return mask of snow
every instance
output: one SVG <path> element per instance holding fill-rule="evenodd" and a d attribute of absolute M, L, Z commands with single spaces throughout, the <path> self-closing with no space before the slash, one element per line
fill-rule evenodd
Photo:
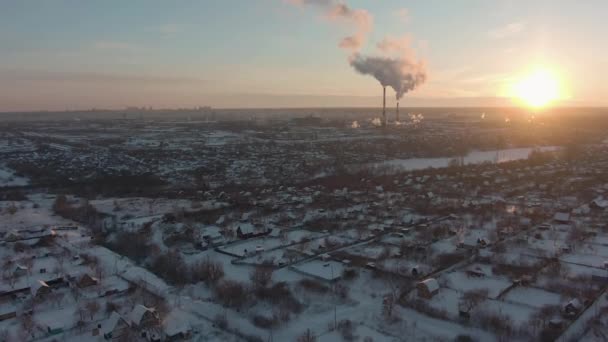
<path fill-rule="evenodd" d="M 0 187 L 19 186 L 25 186 L 30 184 L 29 179 L 23 177 L 19 177 L 14 174 L 14 171 L 4 166 L 0 166 Z"/>
<path fill-rule="evenodd" d="M 504 299 L 511 302 L 530 306 L 539 309 L 546 305 L 560 305 L 562 301 L 561 300 L 561 296 L 559 294 L 540 289 L 528 287 L 515 287 L 508 292 L 505 296 Z"/>
<path fill-rule="evenodd" d="M 344 267 L 345 266 L 341 263 L 333 261 L 329 261 L 311 260 L 311 261 L 301 264 L 296 265 L 291 267 L 292 269 L 304 274 L 308 275 L 324 280 L 331 281 L 339 279 L 342 275 Z"/>
<path fill-rule="evenodd" d="M 447 287 L 463 292 L 480 289 L 488 289 L 488 294 L 489 298 L 496 298 L 499 294 L 510 286 L 511 286 L 511 282 L 505 279 L 497 277 L 469 277 L 463 272 L 458 271 L 449 273 L 442 277 L 443 279 L 447 280 Z"/>

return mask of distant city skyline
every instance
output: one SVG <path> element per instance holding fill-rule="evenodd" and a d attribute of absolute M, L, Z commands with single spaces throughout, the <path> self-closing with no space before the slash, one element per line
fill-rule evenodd
<path fill-rule="evenodd" d="M 496 1 L 470 0 L 455 2 L 439 1 L 359 0 L 345 1 L 352 13 L 332 12 L 303 0 L 201 1 L 188 0 L 177 3 L 155 0 L 77 2 L 57 0 L 39 2 L 5 1 L 0 15 L 0 111 L 120 109 L 130 106 L 165 108 L 208 106 L 221 108 L 272 107 L 378 107 L 382 88 L 373 77 L 357 73 L 349 63 L 355 53 L 375 56 L 381 54 L 382 42 L 392 41 L 407 44 L 407 51 L 424 63 L 429 78 L 402 99 L 401 106 L 499 106 L 517 103 L 510 99 L 512 84 L 537 67 L 552 69 L 561 81 L 560 97 L 552 105 L 589 106 L 607 106 L 608 51 L 605 46 L 605 15 L 608 11 L 608 3 L 598 0 L 580 1 Z M 388 105 L 395 104 L 391 94 Z M 344 44 L 345 35 L 352 39 Z"/>

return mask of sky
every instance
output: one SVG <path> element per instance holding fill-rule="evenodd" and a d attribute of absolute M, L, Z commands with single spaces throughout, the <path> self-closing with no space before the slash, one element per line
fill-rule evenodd
<path fill-rule="evenodd" d="M 325 2 L 320 0 L 99 0 L 95 1 L 63 0 L 26 1 L 22 0 L 0 0 L 0 111 L 114 109 L 135 106 L 166 108 L 205 106 L 238 108 L 247 107 L 321 107 L 378 106 L 382 88 L 373 77 L 356 72 L 349 62 L 353 55 L 376 56 L 383 53 L 376 46 L 382 39 L 408 37 L 408 55 L 425 65 L 426 82 L 404 95 L 401 105 L 449 106 L 504 105 L 511 84 L 539 67 L 552 69 L 559 78 L 562 90 L 560 103 L 568 105 L 608 106 L 608 87 L 604 81 L 608 74 L 608 50 L 605 21 L 608 5 L 606 0 L 494 0 L 424 0 L 345 0 L 350 9 L 367 11 L 374 23 L 365 33 L 366 42 L 357 51 L 340 48 L 339 43 L 345 37 L 356 33 L 357 25 L 351 21 L 332 18 L 324 7 L 297 2 Z"/>

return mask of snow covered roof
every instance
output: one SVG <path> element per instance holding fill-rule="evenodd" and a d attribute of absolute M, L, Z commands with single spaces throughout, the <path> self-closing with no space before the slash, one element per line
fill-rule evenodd
<path fill-rule="evenodd" d="M 559 212 L 554 215 L 554 219 L 555 221 L 566 222 L 570 220 L 570 214 L 565 212 Z"/>
<path fill-rule="evenodd" d="M 49 285 L 45 282 L 41 280 L 33 281 L 30 287 L 32 295 L 36 295 L 38 292 L 40 288 L 49 288 Z"/>
<path fill-rule="evenodd" d="M 109 334 L 109 333 L 113 332 L 116 326 L 120 320 L 124 321 L 127 324 L 126 320 L 119 314 L 115 311 L 113 311 L 109 318 L 102 323 L 101 331 L 103 335 Z"/>
<path fill-rule="evenodd" d="M 184 312 L 178 309 L 175 309 L 170 312 L 162 323 L 164 331 L 168 336 L 175 336 L 181 333 L 186 334 L 191 330 L 191 326 L 187 316 Z"/>
<path fill-rule="evenodd" d="M 134 324 L 139 325 L 146 312 L 150 312 L 154 313 L 155 311 L 153 308 L 149 308 L 143 305 L 139 304 L 133 308 L 133 309 L 129 315 L 129 322 L 133 323 Z"/>
<path fill-rule="evenodd" d="M 436 279 L 432 278 L 429 278 L 421 282 L 424 286 L 426 286 L 429 292 L 433 292 L 437 290 L 439 290 L 439 285 Z"/>
<path fill-rule="evenodd" d="M 255 227 L 250 223 L 240 223 L 238 226 L 238 230 L 239 228 L 242 234 L 247 234 L 254 233 L 255 231 Z"/>
<path fill-rule="evenodd" d="M 608 200 L 599 199 L 595 199 L 592 203 L 599 208 L 607 208 L 608 206 Z"/>

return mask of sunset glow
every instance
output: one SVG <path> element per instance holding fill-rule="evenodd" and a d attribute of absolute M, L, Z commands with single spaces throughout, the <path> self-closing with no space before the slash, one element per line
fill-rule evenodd
<path fill-rule="evenodd" d="M 521 101 L 526 105 L 531 107 L 538 108 L 547 106 L 556 100 L 561 99 L 563 96 L 559 79 L 553 71 L 546 69 L 537 69 L 525 76 L 514 84 L 512 91 L 513 96 Z"/>

